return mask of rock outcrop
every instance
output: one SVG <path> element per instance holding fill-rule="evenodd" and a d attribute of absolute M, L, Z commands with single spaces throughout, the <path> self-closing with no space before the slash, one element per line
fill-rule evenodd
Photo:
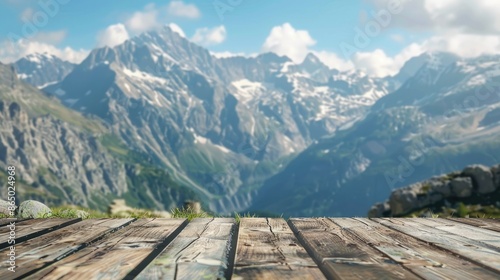
<path fill-rule="evenodd" d="M 410 185 L 406 187 L 394 190 L 387 201 L 375 204 L 370 210 L 368 214 L 369 217 L 402 216 L 427 207 L 440 203 L 449 199 L 466 199 L 475 196 L 486 196 L 495 192 L 500 191 L 500 164 L 489 168 L 482 165 L 473 165 L 467 167 L 461 172 L 456 172 L 434 177 L 428 180 Z"/>

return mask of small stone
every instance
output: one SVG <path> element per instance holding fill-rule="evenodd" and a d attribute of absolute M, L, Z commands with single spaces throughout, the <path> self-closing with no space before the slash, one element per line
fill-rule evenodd
<path fill-rule="evenodd" d="M 52 216 L 52 212 L 50 208 L 44 204 L 40 202 L 32 200 L 28 200 L 23 202 L 22 202 L 19 207 L 18 218 L 26 219 L 33 218 L 47 218 Z"/>

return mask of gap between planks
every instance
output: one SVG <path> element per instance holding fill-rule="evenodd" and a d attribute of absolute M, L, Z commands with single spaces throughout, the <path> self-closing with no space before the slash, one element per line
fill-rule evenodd
<path fill-rule="evenodd" d="M 50 218 L 48 219 L 29 219 L 20 221 L 16 221 L 14 230 L 15 234 L 15 244 L 17 245 L 28 240 L 54 231 L 71 225 L 81 221 L 81 218 L 73 219 L 58 219 Z M 9 224 L 0 227 L 0 249 L 9 248 L 11 244 L 8 243 L 10 230 Z"/>
<path fill-rule="evenodd" d="M 425 279 L 448 279 L 453 280 L 462 278 L 479 280 L 500 278 L 500 275 L 468 261 L 462 259 L 437 248 L 415 238 L 389 228 L 378 223 L 365 218 L 356 218 L 354 219 L 333 219 L 333 221 L 347 231 L 356 236 L 365 242 L 386 255 L 394 261 L 416 274 Z"/>
<path fill-rule="evenodd" d="M 242 218 L 240 222 L 235 261 L 233 279 L 325 279 L 325 277 L 314 261 L 300 243 L 284 219 L 280 218 Z"/>
<path fill-rule="evenodd" d="M 132 279 L 167 246 L 178 233 L 184 228 L 187 223 L 186 219 L 166 219 L 142 219 L 135 221 L 121 230 L 107 235 L 103 238 L 70 255 L 59 261 L 50 265 L 34 274 L 30 275 L 27 279 Z"/>
<path fill-rule="evenodd" d="M 130 223 L 134 219 L 104 219 L 102 220 L 86 220 L 40 236 L 36 238 L 30 239 L 16 246 L 17 256 L 15 274 L 7 270 L 4 263 L 0 264 L 0 267 L 5 268 L 0 271 L 0 279 L 11 279 L 28 277 L 40 270 L 63 259 L 69 255 L 83 249 L 89 244 L 102 238 L 107 234 L 115 231 Z M 0 251 L 5 252 L 7 249 Z"/>
<path fill-rule="evenodd" d="M 290 226 L 297 235 L 302 243 L 307 248 L 309 253 L 320 267 L 325 275 L 330 279 L 422 279 L 384 255 L 359 239 L 347 233 L 339 226 L 327 218 L 291 218 L 289 221 Z"/>

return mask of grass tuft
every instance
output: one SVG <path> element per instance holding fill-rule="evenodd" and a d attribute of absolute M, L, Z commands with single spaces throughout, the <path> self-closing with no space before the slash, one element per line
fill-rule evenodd
<path fill-rule="evenodd" d="M 196 218 L 210 218 L 214 217 L 214 216 L 208 213 L 202 211 L 200 212 L 195 211 L 191 208 L 190 207 L 186 208 L 175 208 L 171 210 L 172 219 L 173 218 L 185 218 L 189 220 L 187 221 L 190 221 Z"/>

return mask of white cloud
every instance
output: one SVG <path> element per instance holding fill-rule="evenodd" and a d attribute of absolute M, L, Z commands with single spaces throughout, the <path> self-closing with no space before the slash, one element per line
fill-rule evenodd
<path fill-rule="evenodd" d="M 146 5 L 143 11 L 138 11 L 134 13 L 126 20 L 125 24 L 128 30 L 132 33 L 141 33 L 150 30 L 159 26 L 160 24 L 158 16 L 159 16 L 159 12 L 154 3 Z"/>
<path fill-rule="evenodd" d="M 167 10 L 169 15 L 177 17 L 180 17 L 192 19 L 198 18 L 202 15 L 196 5 L 192 4 L 186 4 L 182 1 L 173 1 L 168 5 Z"/>
<path fill-rule="evenodd" d="M 124 20 L 124 24 L 127 30 L 130 35 L 135 35 L 161 27 L 173 17 L 181 17 L 193 19 L 197 18 L 201 15 L 197 7 L 193 4 L 185 4 L 181 1 L 174 1 L 165 6 L 158 6 L 153 3 L 148 4 L 141 10 L 127 16 Z M 185 34 L 178 25 L 172 23 L 167 25 L 174 31 L 180 34 L 181 36 L 186 37 Z"/>
<path fill-rule="evenodd" d="M 66 30 L 58 30 L 60 31 L 46 32 L 40 32 L 36 33 L 33 37 L 30 38 L 31 41 L 36 41 L 38 42 L 45 43 L 53 45 L 57 45 L 59 44 L 66 38 L 67 34 Z"/>
<path fill-rule="evenodd" d="M 356 69 L 360 70 L 372 76 L 381 77 L 397 74 L 406 61 L 413 57 L 417 56 L 424 53 L 424 49 L 421 45 L 415 44 L 411 44 L 394 57 L 389 57 L 382 49 L 377 49 L 371 52 L 359 52 L 354 55 L 352 61 Z"/>
<path fill-rule="evenodd" d="M 274 27 L 265 41 L 262 47 L 262 52 L 273 52 L 279 55 L 285 55 L 287 56 L 296 62 L 301 62 L 307 55 L 310 47 L 315 45 L 316 41 L 312 38 L 307 30 L 297 30 L 289 23 L 284 23 L 283 25 Z"/>
<path fill-rule="evenodd" d="M 6 63 L 10 63 L 15 61 L 30 54 L 39 53 L 46 53 L 51 54 L 60 58 L 67 61 L 75 63 L 80 63 L 88 55 L 89 51 L 84 49 L 76 50 L 69 47 L 62 48 L 58 48 L 53 45 L 41 42 L 30 40 L 21 40 L 16 42 L 6 41 L 0 42 L 0 61 Z"/>
<path fill-rule="evenodd" d="M 382 77 L 396 74 L 408 59 L 421 54 L 426 50 L 426 46 L 417 44 L 412 44 L 403 49 L 401 52 L 393 57 L 388 56 L 381 48 L 370 52 L 357 52 L 352 55 L 352 60 L 347 60 L 333 52 L 325 51 L 317 51 L 312 49 L 316 42 L 310 35 L 307 30 L 296 30 L 290 24 L 286 23 L 280 26 L 274 27 L 265 42 L 262 48 L 263 51 L 269 51 L 290 57 L 295 63 L 301 63 L 308 53 L 313 53 L 324 63 L 330 68 L 342 71 L 360 70 L 371 76 Z"/>
<path fill-rule="evenodd" d="M 200 28 L 195 31 L 195 33 L 191 39 L 193 42 L 204 46 L 214 45 L 222 43 L 226 38 L 227 33 L 225 27 L 222 25 L 212 28 Z"/>
<path fill-rule="evenodd" d="M 180 26 L 174 23 L 172 23 L 168 24 L 168 25 L 172 31 L 176 32 L 177 33 L 182 37 L 185 38 L 186 36 L 184 32 Z"/>
<path fill-rule="evenodd" d="M 116 24 L 114 25 L 108 26 L 105 30 L 100 32 L 97 37 L 98 45 L 100 47 L 106 46 L 111 47 L 121 44 L 130 38 L 127 30 L 125 26 L 122 24 Z"/>
<path fill-rule="evenodd" d="M 500 36 L 488 35 L 458 34 L 450 34 L 448 35 L 444 35 L 434 36 L 426 40 L 421 44 L 424 49 L 431 51 L 444 51 L 453 53 L 463 57 L 475 57 L 486 54 L 500 54 Z"/>
<path fill-rule="evenodd" d="M 401 13 L 394 16 L 390 24 L 393 27 L 402 27 L 411 30 L 419 30 L 441 32 L 457 32 L 471 34 L 496 34 L 500 33 L 500 2 L 496 0 L 474 0 L 476 1 L 464 0 L 401 0 L 403 9 Z M 365 0 L 379 10 L 386 8 L 389 0 Z"/>

